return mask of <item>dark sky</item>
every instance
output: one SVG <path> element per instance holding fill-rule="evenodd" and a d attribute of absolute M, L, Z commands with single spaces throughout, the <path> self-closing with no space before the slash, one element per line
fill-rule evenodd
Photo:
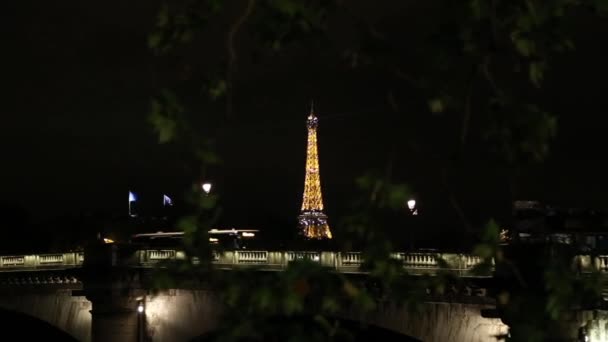
<path fill-rule="evenodd" d="M 0 188 L 3 203 L 8 207 L 23 206 L 32 221 L 92 210 L 115 214 L 126 213 L 128 188 L 150 203 L 161 200 L 162 192 L 178 198 L 187 185 L 196 180 L 183 161 L 184 152 L 174 145 L 160 145 L 146 120 L 150 98 L 189 67 L 212 67 L 225 58 L 223 39 L 225 29 L 221 23 L 211 26 L 200 47 L 169 58 L 156 58 L 145 45 L 158 8 L 158 1 L 110 1 L 98 2 L 44 2 L 20 1 L 2 5 L 2 80 L 4 84 L 0 142 L 1 149 Z M 240 226 L 258 226 L 266 224 L 295 224 L 303 185 L 305 150 L 305 119 L 310 100 L 314 97 L 320 121 L 319 137 L 323 186 L 329 216 L 344 213 L 353 190 L 352 177 L 374 166 L 380 167 L 387 154 L 386 118 L 390 116 L 384 83 L 373 71 L 351 72 L 335 54 L 350 41 L 353 29 L 348 19 L 337 19 L 328 32 L 334 49 L 306 46 L 287 49 L 281 55 L 258 59 L 242 57 L 239 64 L 235 113 L 239 129 L 221 145 L 225 164 L 212 175 L 226 207 L 225 223 Z M 608 77 L 608 32 L 606 22 L 575 22 L 577 51 L 555 60 L 541 98 L 548 108 L 559 115 L 559 137 L 546 164 L 529 168 L 522 177 L 521 196 L 567 203 L 574 206 L 605 207 L 607 185 L 605 84 Z M 490 176 L 502 167 L 482 160 L 478 168 L 463 170 L 471 180 L 455 187 L 469 211 L 490 211 L 504 204 L 505 185 L 497 182 Z M 433 156 L 402 151 L 398 177 L 410 183 L 429 209 L 443 206 Z M 393 3 L 384 7 L 353 6 L 355 13 L 364 13 L 373 21 L 403 26 L 399 32 L 415 32 L 419 23 L 405 7 Z M 219 111 L 217 106 L 191 108 L 192 112 Z M 246 29 L 241 42 L 246 55 L 249 34 Z M 437 118 L 430 118 L 426 127 L 432 128 Z M 408 39 L 408 34 L 391 39 Z"/>

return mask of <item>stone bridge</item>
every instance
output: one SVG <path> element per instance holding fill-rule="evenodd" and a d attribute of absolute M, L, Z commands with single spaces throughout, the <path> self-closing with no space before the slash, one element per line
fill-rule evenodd
<path fill-rule="evenodd" d="M 79 253 L 4 256 L 0 257 L 0 308 L 23 313 L 49 323 L 80 341 L 187 341 L 213 330 L 221 313 L 222 305 L 213 289 L 170 289 L 155 293 L 147 289 L 144 280 L 159 261 L 185 258 L 183 251 L 172 249 L 158 249 L 138 250 L 122 253 L 117 245 L 107 245 L 102 257 Z M 507 333 L 508 329 L 499 319 L 482 317 L 481 310 L 494 308 L 494 300 L 485 295 L 484 288 L 473 288 L 452 297 L 428 298 L 419 312 L 413 313 L 408 309 L 389 303 L 381 303 L 376 311 L 363 315 L 356 312 L 346 312 L 342 318 L 358 321 L 394 331 L 422 341 L 497 341 L 496 336 Z M 308 259 L 347 274 L 360 274 L 361 255 L 356 253 L 295 251 L 229 251 L 214 254 L 214 264 L 218 268 L 227 270 L 254 266 L 265 271 L 281 271 L 293 260 Z M 471 280 L 490 278 L 491 274 L 479 275 L 471 271 L 480 261 L 478 257 L 462 254 L 420 253 L 395 253 L 393 257 L 402 261 L 404 269 L 413 274 L 434 274 L 440 270 L 447 270 Z M 575 341 L 577 328 L 588 321 L 599 327 L 593 332 L 600 338 L 606 338 L 604 316 L 588 312 L 582 312 L 569 324 L 564 341 Z M 607 263 L 587 257 L 581 262 L 586 267 L 606 267 Z"/>

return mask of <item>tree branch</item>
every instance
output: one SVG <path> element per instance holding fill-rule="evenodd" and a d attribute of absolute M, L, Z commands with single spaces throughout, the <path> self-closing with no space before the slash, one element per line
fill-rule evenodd
<path fill-rule="evenodd" d="M 500 89 L 496 83 L 492 74 L 490 71 L 489 67 L 491 60 L 491 55 L 487 55 L 484 59 L 484 61 L 481 66 L 485 78 L 491 87 L 492 89 L 499 97 L 504 98 L 505 96 L 504 92 Z"/>
<path fill-rule="evenodd" d="M 236 20 L 231 27 L 227 36 L 226 44 L 228 55 L 228 61 L 226 79 L 226 117 L 229 118 L 232 116 L 233 78 L 236 69 L 237 55 L 235 44 L 235 37 L 238 31 L 246 20 L 252 13 L 255 4 L 255 0 L 248 0 L 245 10 Z"/>
<path fill-rule="evenodd" d="M 441 178 L 447 194 L 451 205 L 465 227 L 466 232 L 472 232 L 473 228 L 469 221 L 468 221 L 464 212 L 456 198 L 452 190 L 449 185 L 447 178 L 447 169 L 444 167 L 442 171 Z"/>
<path fill-rule="evenodd" d="M 465 101 L 464 112 L 462 124 L 461 129 L 461 134 L 460 138 L 461 150 L 465 148 L 464 147 L 465 141 L 468 133 L 468 129 L 471 115 L 471 105 L 473 94 L 474 84 L 477 74 L 479 70 L 479 65 L 475 65 L 471 73 L 467 87 Z"/>

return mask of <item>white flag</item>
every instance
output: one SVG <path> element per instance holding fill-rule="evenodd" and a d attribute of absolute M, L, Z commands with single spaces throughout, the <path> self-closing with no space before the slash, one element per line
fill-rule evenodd
<path fill-rule="evenodd" d="M 163 206 L 173 206 L 172 201 L 170 197 L 166 195 L 163 195 Z"/>

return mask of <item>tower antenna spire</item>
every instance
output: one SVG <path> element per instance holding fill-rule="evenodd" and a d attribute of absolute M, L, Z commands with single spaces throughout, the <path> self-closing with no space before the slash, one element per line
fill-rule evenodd
<path fill-rule="evenodd" d="M 314 114 L 314 104 L 311 100 L 311 111 L 307 121 L 308 138 L 305 180 L 303 198 L 301 212 L 298 218 L 300 231 L 303 236 L 309 239 L 331 239 L 332 235 L 327 221 L 327 217 L 323 211 L 323 204 L 319 168 L 317 141 L 317 135 L 318 119 Z"/>
<path fill-rule="evenodd" d="M 310 110 L 310 114 L 313 114 L 314 116 L 314 99 L 311 100 Z"/>

